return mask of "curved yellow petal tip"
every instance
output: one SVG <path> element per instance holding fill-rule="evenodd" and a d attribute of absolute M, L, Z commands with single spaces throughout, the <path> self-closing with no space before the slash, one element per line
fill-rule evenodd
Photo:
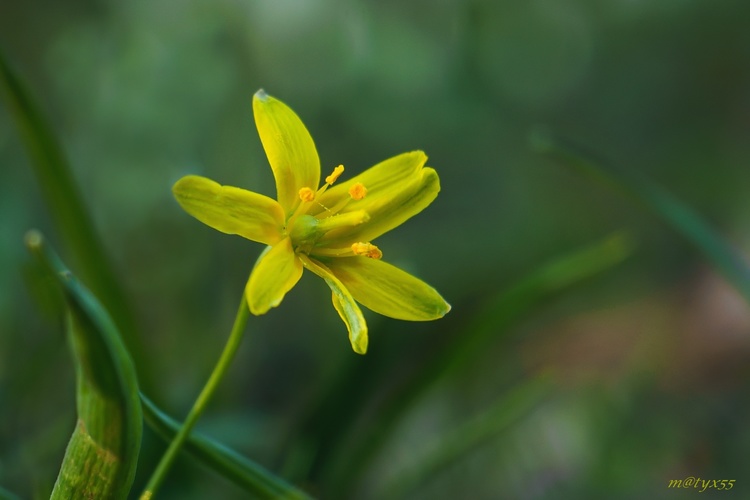
<path fill-rule="evenodd" d="M 368 343 L 368 338 L 366 334 L 360 336 L 356 339 L 350 339 L 353 350 L 356 354 L 364 355 L 367 353 Z"/>
<path fill-rule="evenodd" d="M 445 308 L 440 317 L 442 317 L 446 315 L 447 313 L 451 311 L 452 307 L 448 302 L 445 302 Z"/>
<path fill-rule="evenodd" d="M 266 101 L 268 100 L 270 96 L 266 93 L 264 89 L 260 88 L 254 95 L 254 99 L 255 98 L 262 101 Z"/>

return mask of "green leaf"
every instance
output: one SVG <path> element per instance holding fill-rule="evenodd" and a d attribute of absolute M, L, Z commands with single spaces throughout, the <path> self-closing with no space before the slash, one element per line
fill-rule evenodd
<path fill-rule="evenodd" d="M 145 368 L 142 343 L 138 336 L 134 318 L 90 218 L 79 194 L 63 151 L 52 130 L 45 120 L 30 92 L 8 64 L 0 51 L 0 91 L 15 122 L 22 140 L 29 155 L 45 201 L 68 251 L 72 255 L 84 281 L 90 284 L 92 290 L 112 315 L 128 348 L 141 369 L 141 378 L 151 379 Z"/>
<path fill-rule="evenodd" d="M 750 304 L 750 269 L 736 249 L 698 214 L 685 204 L 647 178 L 630 169 L 624 169 L 594 161 L 591 155 L 578 152 L 578 148 L 540 133 L 532 137 L 532 144 L 538 151 L 585 175 L 610 185 L 630 195 L 643 204 L 654 214 L 703 253 L 707 259 L 742 296 Z"/>
<path fill-rule="evenodd" d="M 268 471 L 258 464 L 244 457 L 223 445 L 194 431 L 188 438 L 183 448 L 225 477 L 231 480 L 260 499 L 283 499 L 290 500 L 311 498 L 305 493 Z M 180 424 L 161 411 L 156 405 L 141 394 L 145 418 L 148 425 L 167 442 L 171 441 L 180 428 Z"/>
<path fill-rule="evenodd" d="M 560 257 L 536 269 L 507 289 L 488 299 L 481 309 L 468 323 L 465 334 L 449 349 L 444 352 L 440 360 L 432 363 L 432 377 L 446 377 L 454 371 L 467 367 L 492 342 L 497 340 L 499 333 L 504 332 L 518 320 L 552 298 L 560 295 L 621 263 L 631 255 L 635 246 L 633 238 L 626 232 L 615 232 L 602 240 L 566 255 Z"/>
<path fill-rule="evenodd" d="M 142 415 L 135 369 L 128 353 L 111 318 L 95 298 L 72 274 L 52 251 L 46 246 L 40 233 L 32 231 L 27 234 L 26 243 L 33 254 L 51 271 L 63 295 L 66 306 L 65 322 L 76 368 L 77 423 L 66 452 L 51 498 L 56 499 L 83 498 L 126 498 L 133 482 L 141 442 L 142 426 Z"/>

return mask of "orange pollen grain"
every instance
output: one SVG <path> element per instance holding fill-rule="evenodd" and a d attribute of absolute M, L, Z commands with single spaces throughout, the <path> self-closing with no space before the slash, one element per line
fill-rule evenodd
<path fill-rule="evenodd" d="M 369 243 L 359 242 L 351 245 L 352 252 L 356 255 L 376 259 L 381 259 L 383 255 L 381 250 L 376 246 Z"/>
<path fill-rule="evenodd" d="M 315 197 L 315 193 L 311 188 L 307 187 L 304 187 L 299 190 L 299 195 L 300 199 L 304 202 L 308 202 L 313 201 Z"/>
<path fill-rule="evenodd" d="M 366 196 L 367 192 L 367 188 L 361 183 L 355 183 L 349 190 L 349 194 L 352 199 L 357 200 L 361 200 Z"/>

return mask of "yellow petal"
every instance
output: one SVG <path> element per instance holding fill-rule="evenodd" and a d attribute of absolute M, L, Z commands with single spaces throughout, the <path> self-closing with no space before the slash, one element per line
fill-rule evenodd
<path fill-rule="evenodd" d="M 313 140 L 302 122 L 296 114 L 282 102 L 266 94 L 263 90 L 259 90 L 252 99 L 256 126 L 275 178 L 277 190 L 277 199 L 289 215 L 300 202 L 299 195 L 300 189 L 307 187 L 313 190 L 318 188 L 320 176 L 320 167 L 319 158 Z"/>
<path fill-rule="evenodd" d="M 367 327 L 361 311 L 355 301 L 350 297 L 343 299 L 341 294 L 332 290 L 332 302 L 336 311 L 347 327 L 350 343 L 355 353 L 364 355 L 367 351 L 368 345 L 368 340 Z M 332 285 L 331 280 L 325 280 L 333 290 L 338 285 Z"/>
<path fill-rule="evenodd" d="M 228 234 L 236 234 L 257 242 L 272 245 L 281 240 L 285 217 L 283 210 L 278 202 L 266 196 L 231 186 L 222 186 L 207 178 L 192 175 L 181 178 L 173 187 L 173 194 L 183 209 L 197 219 L 215 229 Z"/>
<path fill-rule="evenodd" d="M 351 210 L 360 210 L 366 212 L 369 216 L 369 220 L 357 226 L 346 228 L 337 229 L 326 234 L 321 241 L 330 245 L 339 246 L 359 241 L 370 241 L 400 225 L 413 216 L 425 209 L 437 196 L 440 190 L 439 177 L 433 168 L 423 168 L 400 182 L 380 186 L 372 195 L 368 187 L 368 195 L 360 201 L 349 203 L 339 214 L 345 214 Z"/>
<path fill-rule="evenodd" d="M 450 306 L 435 289 L 417 278 L 394 266 L 383 261 L 364 257 L 333 258 L 327 264 L 329 269 L 346 287 L 357 301 L 373 311 L 386 316 L 402 320 L 423 321 L 441 318 L 450 310 Z"/>
<path fill-rule="evenodd" d="M 346 325 L 348 330 L 350 342 L 354 351 L 359 354 L 365 354 L 368 346 L 368 332 L 366 323 L 360 308 L 355 301 L 352 295 L 336 276 L 327 268 L 322 264 L 303 255 L 299 256 L 304 263 L 305 267 L 324 279 L 332 291 L 332 299 L 334 307 Z"/>
<path fill-rule="evenodd" d="M 264 314 L 271 308 L 278 306 L 287 292 L 292 289 L 301 277 L 303 270 L 302 264 L 293 251 L 290 238 L 285 238 L 272 247 L 268 248 L 259 258 L 251 274 L 245 289 L 245 293 L 250 311 L 256 315 Z"/>

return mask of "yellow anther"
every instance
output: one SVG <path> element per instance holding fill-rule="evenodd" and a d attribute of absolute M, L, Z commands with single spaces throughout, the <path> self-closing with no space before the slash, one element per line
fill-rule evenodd
<path fill-rule="evenodd" d="M 315 197 L 315 193 L 311 188 L 307 187 L 304 187 L 299 190 L 299 195 L 300 199 L 304 202 L 308 202 L 313 201 Z"/>
<path fill-rule="evenodd" d="M 369 243 L 358 242 L 351 245 L 352 252 L 356 255 L 364 256 L 375 259 L 381 259 L 383 254 L 378 247 Z"/>
<path fill-rule="evenodd" d="M 363 184 L 358 182 L 353 185 L 349 190 L 350 197 L 354 200 L 361 200 L 366 196 L 367 192 L 367 188 Z"/>
<path fill-rule="evenodd" d="M 340 166 L 335 167 L 333 171 L 330 175 L 325 178 L 325 182 L 330 185 L 333 184 L 344 171 L 344 166 L 342 165 L 338 165 Z"/>

